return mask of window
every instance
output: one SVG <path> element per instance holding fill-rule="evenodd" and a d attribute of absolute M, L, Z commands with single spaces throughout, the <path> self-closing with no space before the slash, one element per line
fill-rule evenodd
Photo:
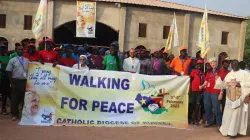
<path fill-rule="evenodd" d="M 24 17 L 24 30 L 31 30 L 32 28 L 32 16 L 26 15 Z"/>
<path fill-rule="evenodd" d="M 164 26 L 163 29 L 163 39 L 167 39 L 169 34 L 170 28 L 170 26 Z"/>
<path fill-rule="evenodd" d="M 222 35 L 221 44 L 223 45 L 227 45 L 228 43 L 228 36 L 229 32 L 224 32 L 223 30 Z"/>
<path fill-rule="evenodd" d="M 139 32 L 138 37 L 144 37 L 145 39 L 147 32 L 147 24 L 143 23 L 139 23 Z"/>
<path fill-rule="evenodd" d="M 0 28 L 6 28 L 6 14 L 0 14 Z"/>

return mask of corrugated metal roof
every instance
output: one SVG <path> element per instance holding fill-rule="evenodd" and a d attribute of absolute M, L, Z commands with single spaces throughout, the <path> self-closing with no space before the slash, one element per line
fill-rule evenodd
<path fill-rule="evenodd" d="M 165 8 L 176 9 L 178 10 L 189 11 L 203 13 L 204 11 L 204 9 L 190 6 L 174 3 L 161 1 L 159 0 L 96 0 L 94 1 L 107 2 L 120 3 L 129 4 L 140 5 L 149 6 Z M 211 10 L 208 10 L 208 12 L 209 14 L 223 16 L 237 18 L 244 19 L 248 19 L 247 17 L 239 16 L 225 13 Z"/>

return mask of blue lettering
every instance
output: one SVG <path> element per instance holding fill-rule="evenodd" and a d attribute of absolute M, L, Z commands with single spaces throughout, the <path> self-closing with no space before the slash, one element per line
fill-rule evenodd
<path fill-rule="evenodd" d="M 62 97 L 61 104 L 61 108 L 64 108 L 64 104 L 65 104 L 69 103 L 65 101 L 68 101 L 69 98 L 67 97 Z"/>
<path fill-rule="evenodd" d="M 125 113 L 133 113 L 134 107 L 134 103 L 128 103 L 127 106 L 127 112 Z"/>
<path fill-rule="evenodd" d="M 121 86 L 123 90 L 128 90 L 130 85 L 129 82 L 131 82 L 127 79 L 123 79 L 121 83 Z"/>
<path fill-rule="evenodd" d="M 125 109 L 121 110 L 121 106 L 126 106 L 126 104 L 124 103 L 120 103 L 118 106 L 118 112 L 121 113 L 125 113 L 127 111 Z"/>
<path fill-rule="evenodd" d="M 74 74 L 72 77 L 72 74 L 68 75 L 70 76 L 70 85 L 73 85 L 75 83 L 76 86 L 78 86 L 79 82 L 81 78 L 81 77 L 79 74 L 78 76 Z"/>
<path fill-rule="evenodd" d="M 92 75 L 90 78 L 90 87 L 95 88 L 96 88 L 96 85 L 94 85 L 94 80 L 92 79 L 94 79 Z"/>
<path fill-rule="evenodd" d="M 80 98 L 79 105 L 79 110 L 80 110 L 84 109 L 86 112 L 87 108 L 86 106 L 87 104 L 87 100 L 81 99 Z"/>
<path fill-rule="evenodd" d="M 86 76 L 83 77 L 80 87 L 81 86 L 86 85 L 84 86 L 89 87 L 88 82 L 88 77 Z"/>
<path fill-rule="evenodd" d="M 110 78 L 108 78 L 107 87 L 107 89 L 110 89 Z"/>
<path fill-rule="evenodd" d="M 108 102 L 104 101 L 102 101 L 101 104 L 101 110 L 99 111 L 104 112 L 108 112 L 107 107 L 108 109 Z"/>
<path fill-rule="evenodd" d="M 113 90 L 116 85 L 116 89 L 119 89 L 120 87 L 120 79 L 116 79 L 118 80 L 117 82 L 115 78 L 112 78 L 112 88 Z"/>
<path fill-rule="evenodd" d="M 98 108 L 100 105 L 99 101 L 93 101 L 92 106 L 92 111 L 95 111 L 95 108 Z"/>
<path fill-rule="evenodd" d="M 78 100 L 74 98 L 73 98 L 71 99 L 70 100 L 69 105 L 70 109 L 75 110 L 77 108 L 78 104 Z M 73 104 L 74 102 L 74 106 Z"/>
<path fill-rule="evenodd" d="M 78 124 L 82 124 L 82 120 L 78 120 L 77 123 Z"/>
<path fill-rule="evenodd" d="M 115 113 L 117 113 L 116 105 L 115 102 L 112 102 L 110 108 L 108 112 L 112 112 L 113 111 Z"/>
<path fill-rule="evenodd" d="M 61 121 L 61 118 L 58 118 L 57 121 L 57 123 L 61 123 L 62 119 Z"/>
<path fill-rule="evenodd" d="M 103 77 L 101 80 L 101 77 L 98 77 L 98 88 L 101 88 L 101 86 L 104 88 L 106 88 L 104 81 L 106 80 L 106 77 Z"/>
<path fill-rule="evenodd" d="M 63 119 L 62 123 L 66 123 L 66 119 Z"/>

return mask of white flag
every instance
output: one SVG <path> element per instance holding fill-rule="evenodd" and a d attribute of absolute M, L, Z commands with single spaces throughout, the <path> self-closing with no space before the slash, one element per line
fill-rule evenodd
<path fill-rule="evenodd" d="M 177 27 L 176 18 L 174 13 L 174 16 L 170 29 L 168 37 L 164 51 L 165 52 L 169 52 L 167 51 L 171 50 L 172 46 L 176 47 L 179 46 L 178 30 Z"/>
<path fill-rule="evenodd" d="M 45 36 L 46 32 L 45 34 L 46 31 L 45 29 L 46 27 L 46 19 L 47 15 L 46 17 L 47 11 L 47 0 L 41 0 L 39 5 L 37 13 L 35 19 L 33 23 L 32 31 L 36 39 L 37 39 L 41 37 Z"/>
<path fill-rule="evenodd" d="M 201 48 L 201 57 L 204 58 L 209 51 L 210 49 L 210 39 L 208 27 L 208 23 L 207 21 L 208 17 L 207 13 L 207 9 L 205 7 L 205 9 L 202 20 L 200 29 L 197 43 L 196 45 Z"/>

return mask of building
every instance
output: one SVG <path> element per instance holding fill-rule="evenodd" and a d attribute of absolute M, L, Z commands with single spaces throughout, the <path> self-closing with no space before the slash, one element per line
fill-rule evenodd
<path fill-rule="evenodd" d="M 169 29 L 175 12 L 177 21 L 180 45 L 187 45 L 189 54 L 194 56 L 199 49 L 196 45 L 197 38 L 204 9 L 173 3 L 165 2 L 158 0 L 97 0 L 97 13 L 96 18 L 97 22 L 96 27 L 96 38 L 94 39 L 75 38 L 76 14 L 76 0 L 49 0 L 48 13 L 48 19 L 47 28 L 48 36 L 53 37 L 56 43 L 70 43 L 79 44 L 88 43 L 92 45 L 108 46 L 113 40 L 118 40 L 120 45 L 120 50 L 127 50 L 141 45 L 153 51 L 164 47 L 167 39 Z M 208 10 L 208 22 L 212 48 L 208 55 L 209 57 L 217 55 L 221 52 L 225 52 L 229 54 L 230 58 L 243 59 L 244 45 L 246 29 L 246 22 L 247 18 L 243 17 L 214 11 Z M 34 37 L 31 30 L 33 19 L 35 16 L 40 0 L 0 0 L 0 37 L 4 37 L 9 43 L 9 49 L 14 49 L 14 42 L 19 42 L 25 38 L 30 38 Z M 173 54 L 178 55 L 178 48 L 173 48 Z"/>

